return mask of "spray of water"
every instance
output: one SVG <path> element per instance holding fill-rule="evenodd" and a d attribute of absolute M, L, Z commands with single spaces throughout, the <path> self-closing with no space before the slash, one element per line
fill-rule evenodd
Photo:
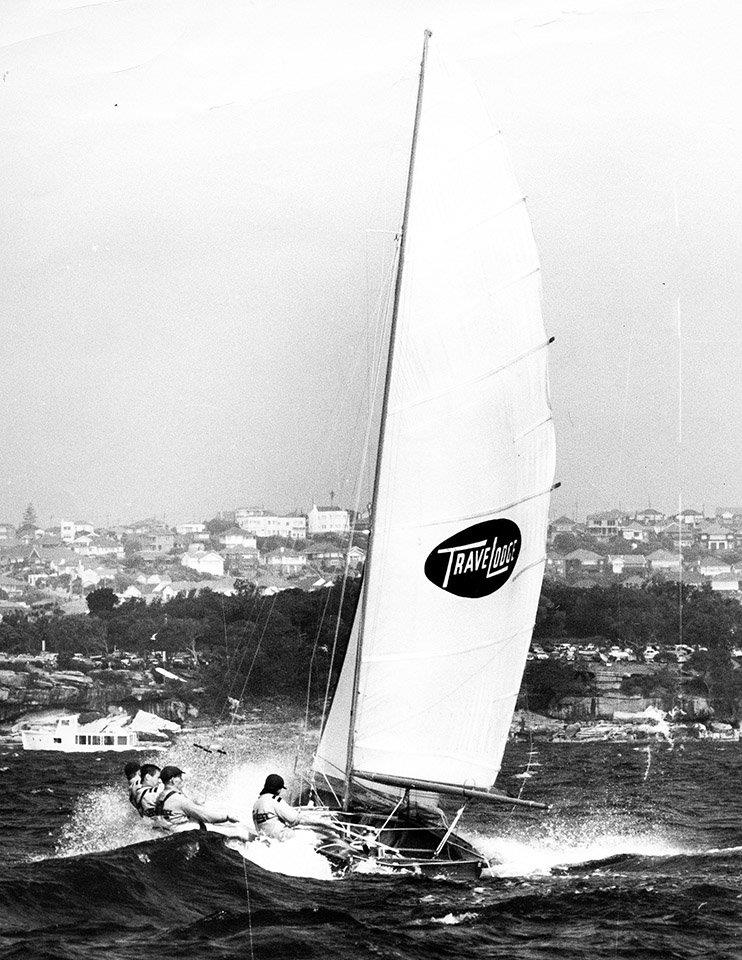
<path fill-rule="evenodd" d="M 159 765 L 174 764 L 185 770 L 184 791 L 194 800 L 224 807 L 252 830 L 251 808 L 268 774 L 280 772 L 288 782 L 293 763 L 295 732 L 286 724 L 277 727 L 263 726 L 217 729 L 199 740 L 226 750 L 226 755 L 194 748 L 190 740 L 182 739 L 165 754 L 160 754 L 153 760 Z M 55 854 L 60 857 L 99 852 L 163 837 L 161 833 L 153 831 L 150 821 L 140 818 L 128 801 L 126 783 L 122 774 L 120 780 L 95 788 L 81 795 L 57 842 Z M 264 869 L 289 875 L 331 880 L 332 876 L 329 862 L 314 851 L 315 835 L 299 831 L 293 839 L 279 843 L 228 841 L 228 846 Z"/>
<path fill-rule="evenodd" d="M 482 833 L 469 835 L 468 839 L 492 862 L 486 876 L 499 877 L 545 876 L 556 870 L 610 859 L 620 855 L 633 855 L 667 857 L 690 852 L 655 830 L 648 832 L 645 827 L 623 819 L 600 815 L 567 822 L 556 820 L 542 824 L 536 832 L 530 833 L 513 829 L 502 835 L 494 836 Z"/>

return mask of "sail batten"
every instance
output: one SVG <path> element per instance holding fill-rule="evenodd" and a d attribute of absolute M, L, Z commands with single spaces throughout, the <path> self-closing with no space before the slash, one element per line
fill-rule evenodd
<path fill-rule="evenodd" d="M 320 771 L 367 770 L 386 783 L 408 782 L 456 784 L 489 789 L 498 772 L 522 676 L 540 592 L 550 495 L 554 473 L 554 443 L 548 387 L 547 339 L 541 314 L 538 258 L 525 204 L 501 142 L 473 85 L 454 77 L 433 60 L 428 68 L 406 224 L 404 269 L 398 277 L 399 305 L 386 396 L 383 445 L 377 467 L 373 522 L 373 561 L 366 575 L 355 718 L 349 727 L 360 623 L 354 624 L 346 659 L 314 764 Z M 353 744 L 352 764 L 348 763 L 348 742 Z"/>

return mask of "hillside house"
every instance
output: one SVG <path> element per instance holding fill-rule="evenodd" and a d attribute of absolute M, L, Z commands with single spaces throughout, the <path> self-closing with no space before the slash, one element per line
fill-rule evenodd
<path fill-rule="evenodd" d="M 734 531 L 718 523 L 713 522 L 701 525 L 698 529 L 697 538 L 700 546 L 710 551 L 724 551 L 733 549 L 735 544 L 735 536 Z"/>
<path fill-rule="evenodd" d="M 153 530 L 142 534 L 140 539 L 143 550 L 158 554 L 168 554 L 174 549 L 175 541 L 175 536 L 172 532 L 161 529 L 159 530 Z"/>
<path fill-rule="evenodd" d="M 665 525 L 660 532 L 662 537 L 666 540 L 672 541 L 673 545 L 678 545 L 682 548 L 691 547 L 695 541 L 695 532 L 693 527 L 685 524 L 679 524 L 675 521 Z"/>
<path fill-rule="evenodd" d="M 366 552 L 362 548 L 355 544 L 353 544 L 347 552 L 347 562 L 350 569 L 357 569 L 365 563 L 366 559 Z"/>
<path fill-rule="evenodd" d="M 650 507 L 640 511 L 635 512 L 632 518 L 635 521 L 650 528 L 663 524 L 666 519 L 666 515 L 660 511 Z"/>
<path fill-rule="evenodd" d="M 313 564 L 326 569 L 339 569 L 345 566 L 345 551 L 343 548 L 327 542 L 319 542 L 308 546 L 305 552 L 307 559 Z"/>
<path fill-rule="evenodd" d="M 732 574 L 732 566 L 729 564 L 715 558 L 709 558 L 700 560 L 698 564 L 698 573 L 703 577 L 709 579 L 725 574 Z"/>
<path fill-rule="evenodd" d="M 333 533 L 343 535 L 350 533 L 350 518 L 347 510 L 335 508 L 334 506 L 318 506 L 314 504 L 307 517 L 307 533 L 311 536 Z"/>
<path fill-rule="evenodd" d="M 176 533 L 181 536 L 185 536 L 206 533 L 206 527 L 204 523 L 200 522 L 186 522 L 176 525 L 175 530 Z"/>
<path fill-rule="evenodd" d="M 81 536 L 92 535 L 95 531 L 94 525 L 87 521 L 81 520 L 70 521 L 68 520 L 61 520 L 59 530 L 59 535 L 62 541 L 69 543 Z"/>
<path fill-rule="evenodd" d="M 307 538 L 307 520 L 305 516 L 297 514 L 281 515 L 264 511 L 249 511 L 237 510 L 237 526 L 247 533 L 259 538 L 276 537 L 293 540 L 302 540 Z"/>
<path fill-rule="evenodd" d="M 647 566 L 646 558 L 640 554 L 625 554 L 621 555 L 609 555 L 608 559 L 608 563 L 613 573 L 617 575 L 625 574 L 637 574 L 646 570 Z"/>
<path fill-rule="evenodd" d="M 705 516 L 703 512 L 690 508 L 681 510 L 678 514 L 673 516 L 673 520 L 679 523 L 689 526 L 694 527 L 704 522 Z"/>
<path fill-rule="evenodd" d="M 265 563 L 266 567 L 279 573 L 280 575 L 285 577 L 298 575 L 304 570 L 307 564 L 307 557 L 302 553 L 298 553 L 284 548 L 280 548 L 265 555 Z"/>
<path fill-rule="evenodd" d="M 589 550 L 580 548 L 569 553 L 563 558 L 566 565 L 567 573 L 577 565 L 580 572 L 602 572 L 605 567 L 606 559 L 601 555 Z"/>
<path fill-rule="evenodd" d="M 739 593 L 740 587 L 740 575 L 730 572 L 715 576 L 710 582 L 712 591 L 717 592 L 721 592 L 727 594 Z"/>
<path fill-rule="evenodd" d="M 558 534 L 574 534 L 577 526 L 576 522 L 564 515 L 550 521 L 548 527 L 548 538 L 551 543 Z"/>
<path fill-rule="evenodd" d="M 676 553 L 672 553 L 663 549 L 659 549 L 648 555 L 646 559 L 650 567 L 653 572 L 676 571 L 681 571 L 682 567 L 682 556 Z"/>
<path fill-rule="evenodd" d="M 609 510 L 587 516 L 587 532 L 592 536 L 603 539 L 609 539 L 619 535 L 622 525 L 626 522 L 627 518 L 623 512 L 615 510 Z"/>
<path fill-rule="evenodd" d="M 220 578 L 224 576 L 224 559 L 220 554 L 214 551 L 191 551 L 190 549 L 180 558 L 181 565 L 195 570 L 200 573 L 209 575 Z"/>
<path fill-rule="evenodd" d="M 248 548 L 252 550 L 257 550 L 257 545 L 256 536 L 238 526 L 234 526 L 219 536 L 219 543 L 228 548 L 238 547 L 241 548 Z"/>
<path fill-rule="evenodd" d="M 636 521 L 629 521 L 620 525 L 620 535 L 626 540 L 632 542 L 648 542 L 653 532 L 646 526 Z"/>

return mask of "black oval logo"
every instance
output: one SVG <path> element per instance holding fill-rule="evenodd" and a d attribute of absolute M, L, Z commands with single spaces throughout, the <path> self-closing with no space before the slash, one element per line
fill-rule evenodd
<path fill-rule="evenodd" d="M 517 525 L 509 519 L 492 519 L 469 527 L 450 537 L 433 549 L 425 561 L 424 571 L 427 578 L 434 584 L 445 591 L 461 597 L 479 598 L 492 594 L 505 584 L 513 572 L 521 547 L 521 534 Z"/>

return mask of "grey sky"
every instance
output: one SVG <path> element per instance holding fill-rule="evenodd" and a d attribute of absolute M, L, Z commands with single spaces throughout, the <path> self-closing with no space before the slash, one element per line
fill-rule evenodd
<path fill-rule="evenodd" d="M 247 4 L 244 0 L 127 0 L 89 5 L 66 0 L 4 0 L 0 25 L 0 135 L 3 145 L 2 260 L 0 521 L 15 521 L 31 499 L 42 520 L 80 514 L 113 521 L 153 513 L 171 520 L 208 516 L 218 508 L 257 503 L 288 509 L 326 500 L 330 489 L 349 503 L 360 452 L 372 318 L 399 218 L 422 28 L 430 26 L 449 57 L 466 63 L 504 132 L 531 212 L 542 263 L 547 327 L 557 337 L 550 366 L 558 448 L 556 513 L 613 505 L 693 506 L 742 503 L 740 257 L 740 4 L 735 0 L 672 2 L 553 2 L 345 4 L 331 0 Z M 678 443 L 678 297 L 682 332 L 682 443 Z"/>

